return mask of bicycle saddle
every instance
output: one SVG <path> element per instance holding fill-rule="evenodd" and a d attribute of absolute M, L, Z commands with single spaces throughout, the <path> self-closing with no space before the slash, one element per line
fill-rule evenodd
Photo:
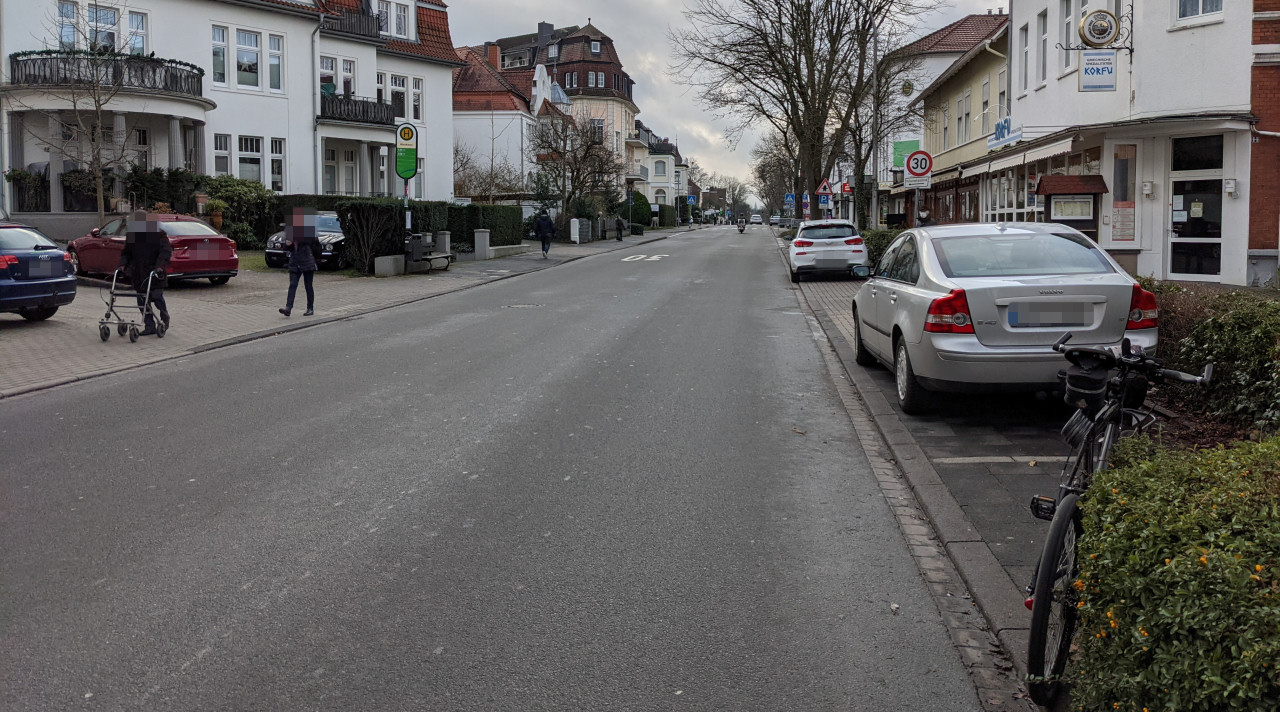
<path fill-rule="evenodd" d="M 1092 346 L 1068 347 L 1064 353 L 1065 358 L 1074 365 L 1086 370 L 1104 369 L 1109 370 L 1115 367 L 1117 363 L 1117 356 L 1107 348 Z"/>

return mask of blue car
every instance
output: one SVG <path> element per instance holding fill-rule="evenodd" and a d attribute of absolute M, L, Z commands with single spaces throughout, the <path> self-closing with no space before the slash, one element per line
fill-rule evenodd
<path fill-rule="evenodd" d="M 16 313 L 30 321 L 42 321 L 54 315 L 60 306 L 71 303 L 76 295 L 76 279 L 73 265 L 67 253 L 33 227 L 12 223 L 0 222 L 0 313 Z"/>

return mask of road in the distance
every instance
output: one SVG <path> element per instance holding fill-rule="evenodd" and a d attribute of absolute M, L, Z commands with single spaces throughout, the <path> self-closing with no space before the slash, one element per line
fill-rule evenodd
<path fill-rule="evenodd" d="M 368 316 L 0 402 L 0 708 L 13 710 L 116 709 L 210 710 L 975 710 L 975 695 L 855 439 L 767 229 L 712 228 Z"/>

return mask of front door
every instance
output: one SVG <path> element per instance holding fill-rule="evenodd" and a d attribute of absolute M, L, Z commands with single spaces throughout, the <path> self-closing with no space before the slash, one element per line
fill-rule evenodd
<path fill-rule="evenodd" d="M 1171 225 L 1169 251 L 1169 271 L 1171 279 L 1179 279 L 1217 281 L 1221 272 L 1222 210 L 1223 180 L 1218 177 L 1190 180 L 1172 180 Z"/>

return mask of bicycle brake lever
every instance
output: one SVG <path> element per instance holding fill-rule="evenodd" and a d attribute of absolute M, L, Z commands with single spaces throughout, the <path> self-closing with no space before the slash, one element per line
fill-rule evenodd
<path fill-rule="evenodd" d="M 1052 350 L 1056 352 L 1063 352 L 1063 347 L 1073 336 L 1072 332 L 1068 331 L 1056 342 L 1052 345 Z"/>

